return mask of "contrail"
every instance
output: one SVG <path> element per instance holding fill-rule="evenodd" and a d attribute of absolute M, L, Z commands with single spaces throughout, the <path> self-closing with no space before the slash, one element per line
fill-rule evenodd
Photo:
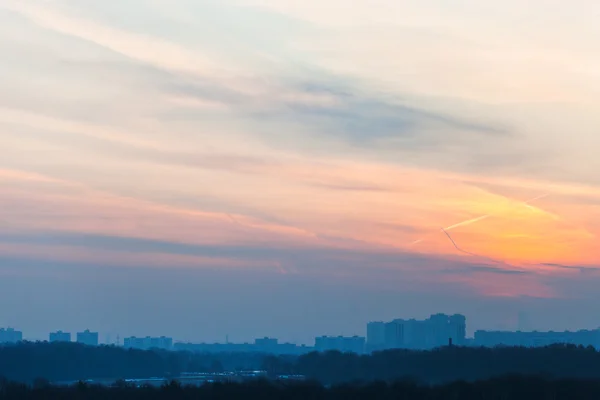
<path fill-rule="evenodd" d="M 531 199 L 524 202 L 524 205 L 528 208 L 532 210 L 534 210 L 536 209 L 529 204 L 530 203 L 540 199 L 549 196 L 548 192 L 547 194 L 544 194 Z"/>
<path fill-rule="evenodd" d="M 446 230 L 447 229 L 441 228 L 442 232 L 446 235 L 456 249 L 460 252 L 470 255 L 474 256 L 481 257 L 480 255 L 466 251 L 459 247 L 454 240 Z"/>
<path fill-rule="evenodd" d="M 457 244 L 448 232 L 443 228 L 441 228 L 442 232 L 444 232 L 453 245 L 458 251 L 463 253 L 469 255 L 486 259 L 494 262 L 500 264 L 502 264 L 513 267 L 512 265 L 500 260 L 493 259 L 493 258 L 481 255 L 464 250 L 457 245 Z"/>
<path fill-rule="evenodd" d="M 526 204 L 527 204 L 536 200 L 547 197 L 551 194 L 547 193 L 535 197 L 524 202 Z"/>
<path fill-rule="evenodd" d="M 509 266 L 514 267 L 514 266 L 504 261 L 493 259 L 493 258 L 481 255 L 464 250 L 460 247 L 459 247 L 455 241 L 449 233 L 448 230 L 460 226 L 468 225 L 490 217 L 492 215 L 483 215 L 483 216 L 465 221 L 457 224 L 455 224 L 448 228 L 441 228 L 442 232 L 446 235 L 453 245 L 455 249 L 462 253 L 473 256 L 487 259 L 493 262 Z M 529 203 L 542 198 L 549 196 L 549 194 L 543 194 L 530 199 L 523 202 L 524 206 L 530 207 Z"/>
<path fill-rule="evenodd" d="M 488 214 L 475 218 L 457 223 L 448 227 L 444 228 L 445 231 L 449 230 L 462 226 L 469 225 L 476 222 L 489 218 L 491 216 Z"/>
<path fill-rule="evenodd" d="M 462 226 L 471 225 L 469 224 L 475 223 L 488 218 L 492 216 L 491 214 L 487 214 L 478 217 L 461 222 L 457 223 L 446 228 L 445 229 L 446 231 Z M 527 200 L 522 202 L 522 204 L 526 206 L 531 208 L 530 203 L 545 197 L 549 196 L 549 194 L 543 194 Z"/>
<path fill-rule="evenodd" d="M 480 215 L 481 216 L 456 223 L 448 227 L 441 229 L 448 235 L 447 231 L 463 226 L 471 225 L 472 224 L 486 219 L 495 215 L 493 214 Z M 524 201 L 520 204 L 524 205 L 529 208 L 533 208 L 528 204 L 534 201 L 544 198 L 550 195 L 549 193 L 545 193 Z M 409 244 L 409 246 L 413 246 L 424 241 L 425 238 L 421 238 Z"/>

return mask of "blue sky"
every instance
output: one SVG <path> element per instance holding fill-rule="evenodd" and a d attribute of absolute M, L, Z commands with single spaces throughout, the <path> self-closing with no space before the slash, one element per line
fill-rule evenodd
<path fill-rule="evenodd" d="M 600 62 L 599 5 L 592 0 L 558 1 L 388 1 L 204 0 L 130 0 L 114 2 L 83 0 L 2 0 L 0 12 L 0 150 L 0 301 L 13 306 L 0 310 L 0 324 L 22 328 L 31 338 L 43 338 L 48 330 L 94 329 L 113 336 L 165 334 L 184 340 L 248 340 L 265 334 L 307 343 L 317 334 L 363 334 L 367 320 L 425 316 L 437 312 L 463 312 L 472 328 L 514 328 L 520 310 L 540 329 L 594 328 L 599 316 L 589 312 L 597 301 L 600 221 L 599 132 Z M 457 247 L 439 229 L 446 226 Z"/>

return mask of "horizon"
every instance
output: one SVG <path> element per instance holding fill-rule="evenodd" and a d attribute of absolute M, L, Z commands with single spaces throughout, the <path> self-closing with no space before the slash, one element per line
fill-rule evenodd
<path fill-rule="evenodd" d="M 0 2 L 0 71 L 0 238 L 0 326 L 14 326 L 36 338 L 58 329 L 75 333 L 80 326 L 115 337 L 167 334 L 185 341 L 249 340 L 267 334 L 292 343 L 308 343 L 313 335 L 354 335 L 364 331 L 368 320 L 390 320 L 400 316 L 421 319 L 438 312 L 468 315 L 468 329 L 512 330 L 524 325 L 542 330 L 595 329 L 600 325 L 600 157 L 600 114 L 598 2 L 593 0 L 482 2 L 478 0 L 400 2 L 388 0 L 360 0 L 349 6 L 340 0 L 137 0 L 105 2 L 90 0 L 4 0 Z"/>
<path fill-rule="evenodd" d="M 314 346 L 315 339 L 322 337 L 357 337 L 368 338 L 367 325 L 372 323 L 401 321 L 422 321 L 422 319 L 410 318 L 395 318 L 389 321 L 377 321 L 373 320 L 365 322 L 364 327 L 364 332 L 352 334 L 338 334 L 322 335 L 318 333 L 314 333 L 312 342 L 295 342 L 284 340 L 272 335 L 259 335 L 251 339 L 245 339 L 238 341 L 229 341 L 229 335 L 226 335 L 223 341 L 206 341 L 201 339 L 191 340 L 181 340 L 174 336 L 167 333 L 156 335 L 147 335 L 143 334 L 127 336 L 123 336 L 118 333 L 95 332 L 91 330 L 91 333 L 98 333 L 99 345 L 111 345 L 124 346 L 120 342 L 128 338 L 142 338 L 155 337 L 159 338 L 164 337 L 172 339 L 174 344 L 179 343 L 184 344 L 188 343 L 201 344 L 252 344 L 255 340 L 262 339 L 277 339 L 279 344 L 293 344 L 299 346 L 305 346 L 309 347 Z M 465 316 L 467 329 L 465 339 L 469 340 L 473 340 L 476 332 L 493 332 L 532 333 L 536 332 L 543 333 L 554 333 L 592 331 L 600 331 L 600 325 L 595 328 L 581 328 L 573 327 L 565 329 L 561 331 L 547 330 L 539 330 L 534 327 L 528 327 L 518 326 L 513 329 L 508 328 L 502 329 L 487 329 L 483 328 L 475 330 L 469 328 L 469 318 Z M 49 336 L 58 333 L 69 334 L 71 338 L 70 342 L 74 343 L 77 342 L 77 334 L 82 333 L 89 332 L 89 329 L 70 331 L 58 330 L 52 331 L 48 331 L 45 338 L 29 336 L 17 327 L 6 327 L 0 326 L 0 330 L 13 330 L 23 334 L 23 341 L 34 342 L 42 342 L 49 341 Z M 439 315 L 439 313 L 433 313 L 429 316 Z M 464 316 L 463 314 L 458 313 L 452 315 L 459 315 Z M 450 316 L 453 314 L 441 314 Z"/>

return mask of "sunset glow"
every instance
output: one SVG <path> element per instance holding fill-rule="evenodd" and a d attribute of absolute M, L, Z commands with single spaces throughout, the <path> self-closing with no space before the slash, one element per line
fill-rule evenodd
<path fill-rule="evenodd" d="M 584 298 L 593 303 L 593 290 L 577 286 L 598 282 L 600 263 L 600 144 L 598 23 L 588 17 L 598 10 L 595 0 L 576 0 L 580 13 L 561 3 L 536 0 L 526 7 L 544 10 L 530 21 L 517 0 L 498 3 L 474 1 L 359 2 L 352 8 L 337 0 L 315 2 L 286 0 L 146 1 L 5 0 L 0 2 L 2 65 L 0 107 L 0 277 L 29 273 L 23 262 L 130 269 L 215 271 L 254 272 L 292 279 L 378 291 L 426 294 L 437 289 L 478 299 L 511 298 Z M 557 39 L 554 21 L 560 21 L 563 36 Z"/>

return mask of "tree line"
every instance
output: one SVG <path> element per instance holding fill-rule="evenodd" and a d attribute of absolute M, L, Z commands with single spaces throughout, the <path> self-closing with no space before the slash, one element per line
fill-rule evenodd
<path fill-rule="evenodd" d="M 90 347 L 75 343 L 47 343 L 43 342 L 0 346 L 0 376 L 12 381 L 32 384 L 37 379 L 56 382 L 96 379 L 110 380 L 159 377 L 176 378 L 183 373 L 232 371 L 239 370 L 264 370 L 272 380 L 282 375 L 300 375 L 327 385 L 336 385 L 349 382 L 393 381 L 406 378 L 429 384 L 438 384 L 462 380 L 467 381 L 483 380 L 508 374 L 540 375 L 555 378 L 600 379 L 600 353 L 593 348 L 570 345 L 555 345 L 543 348 L 506 347 L 500 348 L 445 347 L 429 351 L 392 350 L 363 355 L 336 352 L 312 353 L 300 356 L 276 356 L 253 353 L 240 353 L 202 354 L 187 352 L 129 350 L 113 346 Z"/>
<path fill-rule="evenodd" d="M 93 379 L 115 379 L 161 377 L 176 377 L 185 372 L 221 372 L 227 370 L 236 370 L 259 369 L 264 359 L 264 355 L 251 353 L 197 354 L 186 352 L 175 352 L 159 350 L 147 351 L 110 346 L 87 346 L 77 343 L 22 342 L 14 345 L 0 345 L 0 376 L 12 381 L 31 383 L 40 378 L 52 382 L 73 381 Z"/>
<path fill-rule="evenodd" d="M 321 353 L 311 353 L 300 357 L 293 362 L 275 357 L 266 358 L 264 363 L 272 375 L 287 373 L 301 374 L 327 384 L 338 384 L 351 381 L 361 381 L 365 382 L 381 380 L 388 381 L 406 377 L 429 383 L 442 383 L 460 380 L 475 381 L 508 374 L 539 374 L 556 378 L 573 378 L 600 379 L 600 353 L 592 347 L 569 345 L 553 345 L 543 348 L 508 347 L 486 348 L 460 347 L 445 347 L 429 351 L 391 350 L 365 355 L 335 352 Z"/>
<path fill-rule="evenodd" d="M 597 400 L 600 396 L 600 380 L 551 379 L 532 376 L 508 376 L 472 382 L 461 381 L 440 385 L 424 385 L 407 380 L 390 383 L 382 382 L 374 382 L 367 384 L 344 384 L 327 387 L 315 382 L 297 383 L 285 383 L 265 380 L 242 383 L 218 383 L 199 386 L 183 386 L 174 381 L 159 388 L 149 386 L 139 387 L 122 384 L 111 387 L 89 385 L 81 383 L 68 387 L 45 385 L 28 386 L 29 385 L 0 381 L 0 400 L 161 400 L 250 400 L 254 399 L 267 400 L 389 400 L 522 400 Z"/>

